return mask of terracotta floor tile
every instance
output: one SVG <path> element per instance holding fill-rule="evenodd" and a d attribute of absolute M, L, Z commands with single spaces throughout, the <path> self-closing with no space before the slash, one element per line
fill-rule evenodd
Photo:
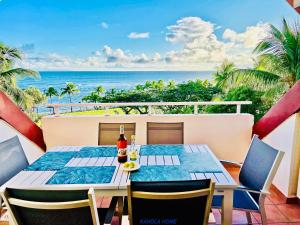
<path fill-rule="evenodd" d="M 281 205 L 277 205 L 278 208 L 281 212 L 284 215 L 290 220 L 288 221 L 295 222 L 300 222 L 300 205 L 296 204 L 283 204 Z"/>
<path fill-rule="evenodd" d="M 108 208 L 110 204 L 112 198 L 110 197 L 104 197 L 101 203 L 101 208 Z"/>
<path fill-rule="evenodd" d="M 278 209 L 276 205 L 266 205 L 266 211 L 268 222 L 269 223 L 283 223 L 290 222 L 288 218 L 281 213 L 279 209 Z M 261 218 L 259 214 L 258 213 L 254 213 L 256 214 L 253 214 L 256 219 L 259 223 L 261 222 Z"/>
<path fill-rule="evenodd" d="M 233 224 L 238 225 L 244 224 L 248 224 L 247 217 L 246 218 L 246 213 L 245 211 L 235 210 L 233 212 Z M 258 222 L 255 217 L 251 215 L 251 218 L 252 224 L 257 224 Z"/>
<path fill-rule="evenodd" d="M 216 221 L 216 224 L 221 224 L 221 214 L 219 209 L 212 209 L 212 211 Z"/>
<path fill-rule="evenodd" d="M 286 199 L 278 193 L 278 189 L 277 191 L 273 186 L 271 186 L 270 191 L 270 195 L 268 196 L 273 203 L 274 204 L 286 204 Z"/>
<path fill-rule="evenodd" d="M 96 197 L 96 204 L 97 208 L 100 208 L 103 200 L 103 197 Z"/>

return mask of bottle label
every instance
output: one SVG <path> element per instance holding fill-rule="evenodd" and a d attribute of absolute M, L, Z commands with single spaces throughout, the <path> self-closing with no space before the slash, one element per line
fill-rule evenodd
<path fill-rule="evenodd" d="M 127 154 L 127 152 L 126 148 L 119 148 L 118 151 L 118 156 L 126 156 Z"/>

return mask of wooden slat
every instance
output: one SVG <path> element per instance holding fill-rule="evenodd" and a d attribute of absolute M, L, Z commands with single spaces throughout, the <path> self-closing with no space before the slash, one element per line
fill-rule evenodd
<path fill-rule="evenodd" d="M 86 165 L 88 162 L 90 158 L 78 158 L 81 159 L 78 164 L 77 167 L 82 167 L 86 166 Z"/>
<path fill-rule="evenodd" d="M 72 166 L 73 163 L 75 158 L 70 159 L 69 162 L 64 166 L 67 167 Z"/>
<path fill-rule="evenodd" d="M 172 155 L 174 156 L 170 156 L 172 157 L 173 165 L 180 165 L 180 161 L 177 155 Z"/>
<path fill-rule="evenodd" d="M 111 166 L 114 160 L 114 157 L 107 157 L 103 165 L 104 166 Z"/>
<path fill-rule="evenodd" d="M 199 149 L 198 149 L 197 145 L 190 145 L 191 151 L 194 153 L 199 153 Z"/>
<path fill-rule="evenodd" d="M 206 153 L 207 151 L 204 145 L 197 145 L 198 151 L 201 153 Z"/>
<path fill-rule="evenodd" d="M 105 162 L 105 157 L 99 157 L 95 165 L 96 166 L 103 166 L 104 160 Z"/>
<path fill-rule="evenodd" d="M 206 177 L 204 173 L 195 173 L 195 175 L 198 181 L 199 180 L 206 179 Z"/>
<path fill-rule="evenodd" d="M 98 158 L 94 157 L 95 158 L 89 158 L 91 159 L 87 162 L 86 166 L 95 166 L 96 162 L 97 162 Z"/>
<path fill-rule="evenodd" d="M 42 185 L 46 184 L 49 179 L 57 172 L 55 171 L 37 171 L 35 172 L 39 172 L 42 174 L 37 178 L 39 179 L 35 179 L 31 184 L 36 186 L 37 185 Z"/>
<path fill-rule="evenodd" d="M 120 166 L 117 168 L 117 172 L 113 181 L 112 181 L 115 185 L 119 186 L 119 184 L 120 184 L 123 172 L 120 167 Z"/>
<path fill-rule="evenodd" d="M 31 174 L 30 176 L 25 179 L 22 183 L 22 185 L 29 185 L 41 175 L 42 174 L 38 172 L 40 171 L 26 171 Z"/>
<path fill-rule="evenodd" d="M 197 180 L 196 175 L 195 177 L 195 173 L 190 173 L 191 179 L 193 180 Z"/>
<path fill-rule="evenodd" d="M 22 171 L 19 173 L 9 181 L 9 185 L 13 186 L 17 186 L 22 184 L 25 180 L 31 176 L 34 171 Z"/>
<path fill-rule="evenodd" d="M 214 173 L 215 176 L 218 180 L 220 184 L 227 184 L 228 183 L 228 179 L 226 177 L 223 173 Z"/>
<path fill-rule="evenodd" d="M 112 163 L 112 165 L 117 166 L 118 166 L 119 162 L 118 161 L 118 157 L 114 157 L 114 159 Z"/>
<path fill-rule="evenodd" d="M 191 145 L 184 145 L 184 147 L 185 151 L 189 153 L 192 152 L 190 146 Z"/>
<path fill-rule="evenodd" d="M 140 159 L 140 165 L 146 166 L 148 163 L 148 157 L 146 156 L 141 156 Z"/>
<path fill-rule="evenodd" d="M 127 186 L 127 182 L 129 177 L 129 173 L 128 172 L 124 172 L 123 170 L 121 180 L 119 185 L 122 186 Z"/>
<path fill-rule="evenodd" d="M 210 179 L 214 182 L 218 183 L 218 179 L 215 177 L 214 173 L 205 173 L 206 178 L 209 179 Z"/>
<path fill-rule="evenodd" d="M 157 155 L 156 158 L 156 165 L 164 165 L 165 164 L 164 161 L 164 157 L 161 155 Z"/>
<path fill-rule="evenodd" d="M 70 167 L 75 167 L 80 163 L 81 159 L 82 158 L 74 158 L 73 157 L 72 162 L 71 162 L 67 165 Z"/>
<path fill-rule="evenodd" d="M 170 156 L 165 155 L 163 156 L 164 158 L 165 165 L 173 165 L 172 157 Z"/>
<path fill-rule="evenodd" d="M 152 165 L 156 165 L 156 157 L 154 155 L 150 155 L 149 157 L 148 155 L 148 166 Z"/>

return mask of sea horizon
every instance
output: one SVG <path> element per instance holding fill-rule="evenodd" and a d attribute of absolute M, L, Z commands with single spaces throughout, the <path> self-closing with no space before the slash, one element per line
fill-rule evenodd
<path fill-rule="evenodd" d="M 129 89 L 134 87 L 139 84 L 143 84 L 147 81 L 159 80 L 163 80 L 166 82 L 173 80 L 177 83 L 185 82 L 189 80 L 193 80 L 197 79 L 208 80 L 212 80 L 211 74 L 215 71 L 77 71 L 67 71 L 64 70 L 60 71 L 39 71 L 40 75 L 40 79 L 26 78 L 22 80 L 18 80 L 18 85 L 22 88 L 26 88 L 32 86 L 39 88 L 43 92 L 50 86 L 55 87 L 60 92 L 67 82 L 73 82 L 79 88 L 80 92 L 72 97 L 72 103 L 81 103 L 83 97 L 89 94 L 98 86 L 103 86 L 107 91 L 113 88 L 120 89 Z M 69 103 L 67 96 L 62 97 L 52 97 L 52 103 Z"/>

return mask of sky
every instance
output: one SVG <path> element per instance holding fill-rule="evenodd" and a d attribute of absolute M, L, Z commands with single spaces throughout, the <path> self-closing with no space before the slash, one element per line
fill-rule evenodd
<path fill-rule="evenodd" d="M 225 60 L 233 61 L 239 67 L 250 67 L 256 58 L 251 51 L 259 41 L 268 36 L 269 24 L 280 27 L 282 18 L 286 18 L 291 24 L 299 20 L 299 15 L 287 4 L 286 0 L 87 0 L 0 0 L 0 41 L 10 46 L 19 48 L 23 53 L 23 59 L 15 65 L 38 70 L 213 70 Z"/>

